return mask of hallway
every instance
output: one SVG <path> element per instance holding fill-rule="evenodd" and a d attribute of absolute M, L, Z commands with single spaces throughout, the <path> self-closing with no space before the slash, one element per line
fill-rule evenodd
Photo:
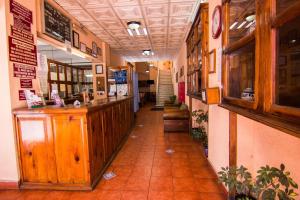
<path fill-rule="evenodd" d="M 222 188 L 218 185 L 217 180 L 206 159 L 202 154 L 202 150 L 200 146 L 191 140 L 189 135 L 172 133 L 164 135 L 163 131 L 162 116 L 162 111 L 150 111 L 150 107 L 145 107 L 138 113 L 137 118 L 136 125 L 122 149 L 118 154 L 107 171 L 113 171 L 117 176 L 110 180 L 101 180 L 93 192 L 39 191 L 0 191 L 0 200 L 40 200 L 38 199 L 47 200 L 53 199 L 58 200 L 64 200 L 68 199 L 77 200 L 141 200 L 203 200 L 220 200 L 225 199 L 222 193 Z M 176 152 L 172 154 L 166 154 L 166 149 L 172 149 Z"/>

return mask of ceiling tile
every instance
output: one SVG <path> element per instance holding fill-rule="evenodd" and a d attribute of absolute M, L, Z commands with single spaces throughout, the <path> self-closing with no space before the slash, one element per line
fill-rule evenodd
<path fill-rule="evenodd" d="M 66 10 L 75 9 L 81 9 L 80 5 L 75 1 L 77 0 L 55 0 L 56 2 Z"/>
<path fill-rule="evenodd" d="M 176 3 L 171 3 L 170 10 L 170 16 L 190 16 L 193 10 L 193 8 L 195 4 L 196 0 L 195 2 L 188 2 L 184 3 L 180 2 Z"/>
<path fill-rule="evenodd" d="M 124 7 L 116 7 L 114 8 L 120 19 L 125 19 L 138 18 L 142 18 L 142 16 L 141 11 L 139 6 L 128 6 Z"/>
<path fill-rule="evenodd" d="M 170 1 L 166 0 L 141 0 L 141 3 L 144 4 L 161 4 L 165 3 L 166 4 Z"/>
<path fill-rule="evenodd" d="M 165 27 L 149 27 L 149 29 L 148 29 L 150 33 L 150 35 L 155 35 L 160 34 L 158 35 L 165 34 L 167 33 L 167 28 Z"/>
<path fill-rule="evenodd" d="M 169 27 L 169 33 L 172 34 L 176 34 L 174 33 L 181 34 L 186 32 L 186 28 L 188 27 L 185 26 L 172 26 L 174 27 Z"/>
<path fill-rule="evenodd" d="M 168 24 L 168 18 L 166 17 L 162 17 L 164 18 L 150 18 L 146 19 L 147 25 L 149 27 L 166 27 Z"/>
<path fill-rule="evenodd" d="M 117 20 L 117 18 L 114 13 L 112 9 L 110 8 L 94 8 L 92 9 L 88 9 L 88 11 L 93 17 L 94 18 L 99 21 L 108 19 L 112 19 Z"/>
<path fill-rule="evenodd" d="M 68 10 L 69 13 L 73 16 L 79 21 L 82 22 L 88 22 L 95 21 L 89 16 L 90 15 L 83 10 L 84 9 L 81 9 L 77 10 Z"/>
<path fill-rule="evenodd" d="M 114 30 L 109 30 L 109 33 L 115 37 L 127 37 L 129 35 L 126 29 L 116 29 Z"/>
<path fill-rule="evenodd" d="M 108 0 L 77 0 L 85 9 L 93 9 L 103 7 L 109 7 L 109 5 L 107 1 Z M 75 1 L 77 1 L 75 0 L 73 0 Z"/>
<path fill-rule="evenodd" d="M 90 21 L 92 22 L 82 22 L 82 26 L 83 25 L 89 30 L 95 33 L 97 31 L 101 31 L 103 30 L 101 26 L 96 22 L 94 21 Z"/>
<path fill-rule="evenodd" d="M 177 16 L 179 17 L 172 16 L 174 17 L 170 17 L 169 24 L 169 26 L 186 26 L 189 22 L 189 16 Z"/>
<path fill-rule="evenodd" d="M 111 4 L 114 6 L 126 6 L 139 5 L 138 0 L 110 0 Z"/>
<path fill-rule="evenodd" d="M 103 26 L 101 27 L 105 28 L 107 30 L 118 29 L 123 28 L 123 27 L 122 23 L 118 20 L 102 20 L 98 22 Z"/>
<path fill-rule="evenodd" d="M 163 17 L 168 16 L 168 4 L 152 4 L 150 5 L 145 5 L 143 8 L 145 14 L 148 18 L 155 17 Z"/>

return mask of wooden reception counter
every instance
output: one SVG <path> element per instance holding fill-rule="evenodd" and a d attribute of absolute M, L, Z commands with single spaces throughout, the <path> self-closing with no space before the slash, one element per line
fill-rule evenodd
<path fill-rule="evenodd" d="M 133 108 L 133 98 L 129 97 L 116 98 L 112 99 L 99 100 L 90 105 L 80 107 L 68 106 L 62 108 L 50 106 L 33 109 L 20 109 L 14 110 L 14 116 L 16 128 L 17 142 L 19 157 L 21 179 L 20 184 L 20 188 L 48 189 L 79 190 L 91 190 L 97 183 L 101 177 L 106 167 L 110 162 L 126 137 L 130 131 L 134 121 Z"/>

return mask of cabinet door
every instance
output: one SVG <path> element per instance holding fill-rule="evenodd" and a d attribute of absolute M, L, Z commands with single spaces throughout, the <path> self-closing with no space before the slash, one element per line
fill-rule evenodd
<path fill-rule="evenodd" d="M 36 183 L 55 183 L 57 182 L 55 161 L 53 145 L 53 136 L 51 133 L 51 122 L 48 118 L 44 117 L 39 117 L 27 118 L 17 117 L 17 127 L 19 154 L 20 161 L 21 167 L 21 174 L 23 182 Z"/>
<path fill-rule="evenodd" d="M 110 108 L 106 108 L 103 112 L 103 120 L 104 134 L 104 138 L 105 156 L 105 161 L 108 161 L 110 158 L 113 152 L 113 130 L 114 126 L 113 125 L 114 123 L 112 117 L 112 107 L 108 107 Z"/>
<path fill-rule="evenodd" d="M 88 115 L 89 127 L 89 143 L 90 147 L 91 169 L 91 173 L 92 177 L 97 177 L 101 171 L 103 167 L 104 163 L 104 133 L 102 125 L 102 116 L 103 116 L 101 112 L 94 112 L 94 113 Z"/>
<path fill-rule="evenodd" d="M 62 116 L 53 116 L 52 121 L 53 121 L 54 137 L 54 143 L 56 160 L 58 181 L 59 183 L 63 183 L 82 184 L 89 183 L 88 151 L 87 140 L 87 133 L 86 120 L 84 116 L 75 115 L 71 116 L 64 115 Z"/>

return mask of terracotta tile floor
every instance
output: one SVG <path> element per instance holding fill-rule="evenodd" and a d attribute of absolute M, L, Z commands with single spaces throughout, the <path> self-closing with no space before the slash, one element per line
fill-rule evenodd
<path fill-rule="evenodd" d="M 164 134 L 163 129 L 162 112 L 156 111 L 150 111 L 150 107 L 145 107 L 138 114 L 136 125 L 127 141 L 110 166 L 107 171 L 111 171 L 115 172 L 117 176 L 109 181 L 101 180 L 93 192 L 39 191 L 0 191 L 0 200 L 65 200 L 69 199 L 76 200 L 161 200 L 225 200 L 222 190 L 217 182 L 215 175 L 203 154 L 201 147 L 190 138 L 187 134 L 179 133 L 174 133 Z M 176 151 L 171 155 L 167 154 L 165 151 L 170 148 Z"/>

